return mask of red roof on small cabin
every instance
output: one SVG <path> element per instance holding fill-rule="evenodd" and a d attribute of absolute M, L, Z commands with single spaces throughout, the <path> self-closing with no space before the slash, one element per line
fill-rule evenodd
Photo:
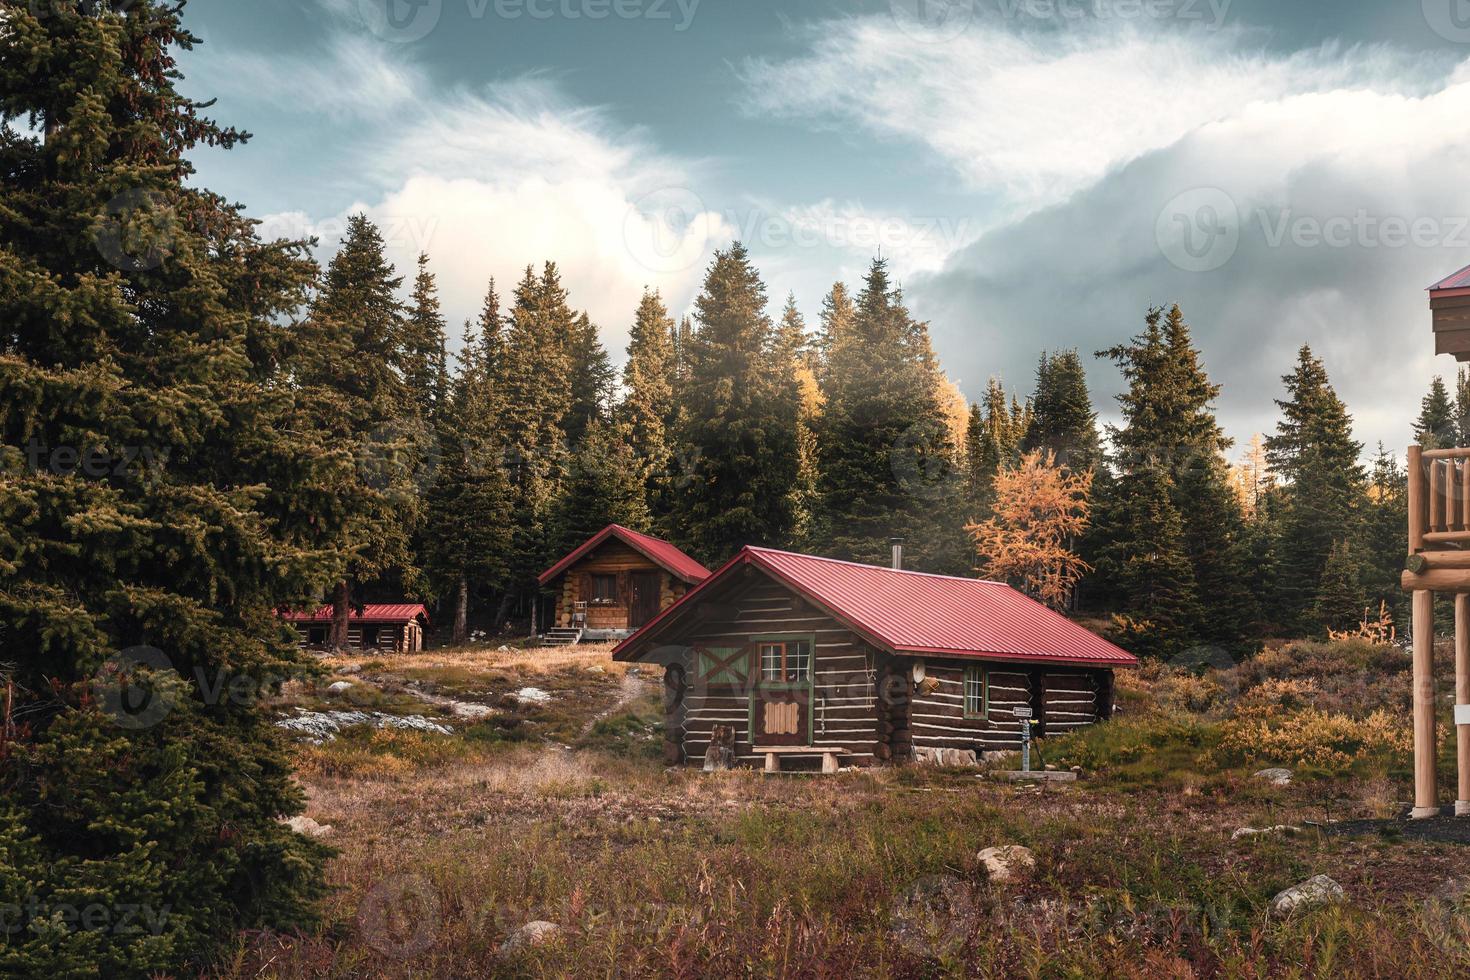
<path fill-rule="evenodd" d="M 578 561 L 610 538 L 617 538 L 675 576 L 691 585 L 701 582 L 711 574 L 708 569 L 667 541 L 638 532 L 613 523 L 599 532 L 538 576 L 538 583 L 544 586 Z"/>
<path fill-rule="evenodd" d="M 1470 288 L 1470 266 L 1467 266 L 1433 285 L 1428 287 L 1430 292 L 1445 290 Z"/>
<path fill-rule="evenodd" d="M 423 617 L 427 622 L 428 618 L 426 607 L 421 604 L 399 603 L 401 604 L 364 604 L 360 613 L 355 608 L 349 612 L 349 622 L 364 623 L 405 623 L 416 618 Z M 287 612 L 280 615 L 282 619 L 292 622 L 331 622 L 333 617 L 333 606 L 329 604 L 320 607 L 312 612 Z"/>
<path fill-rule="evenodd" d="M 743 565 L 755 565 L 806 598 L 871 643 L 896 654 L 964 657 L 1105 667 L 1134 667 L 1137 658 L 1092 632 L 1003 583 L 892 569 L 748 546 L 730 562 L 613 650 L 615 660 L 624 656 L 695 602 L 705 590 Z"/>

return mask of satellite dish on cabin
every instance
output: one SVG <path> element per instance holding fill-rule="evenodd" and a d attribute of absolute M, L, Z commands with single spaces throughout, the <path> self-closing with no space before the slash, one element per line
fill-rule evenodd
<path fill-rule="evenodd" d="M 925 663 L 923 660 L 916 660 L 913 665 L 912 670 L 912 678 L 915 684 L 921 684 L 925 679 L 926 674 Z"/>

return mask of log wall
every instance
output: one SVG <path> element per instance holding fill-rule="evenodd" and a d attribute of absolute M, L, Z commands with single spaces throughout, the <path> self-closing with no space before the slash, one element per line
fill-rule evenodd
<path fill-rule="evenodd" d="M 688 586 L 637 551 L 618 540 L 612 538 L 563 573 L 555 607 L 554 626 L 571 627 L 575 604 L 583 598 L 584 585 L 592 573 L 616 575 L 617 581 L 617 600 L 612 603 L 588 604 L 586 628 L 597 630 L 623 630 L 629 628 L 631 589 L 630 574 L 637 571 L 657 571 L 660 575 L 660 609 L 666 608 L 688 591 Z"/>
<path fill-rule="evenodd" d="M 746 648 L 749 674 L 745 684 L 709 684 L 697 677 L 690 651 L 683 654 L 677 666 L 686 677 L 679 715 L 670 714 L 669 722 L 679 722 L 682 756 L 691 765 L 702 763 L 715 724 L 735 728 L 737 762 L 753 764 L 764 759 L 753 754 L 749 727 L 752 683 L 758 675 L 753 636 L 778 634 L 815 637 L 812 668 L 811 732 L 813 746 L 840 746 L 851 750 L 849 761 L 861 765 L 876 762 L 879 738 L 878 701 L 873 656 L 852 633 L 822 613 L 800 602 L 786 588 L 762 578 L 733 598 L 722 601 L 714 615 L 682 629 L 673 641 L 688 648 Z"/>

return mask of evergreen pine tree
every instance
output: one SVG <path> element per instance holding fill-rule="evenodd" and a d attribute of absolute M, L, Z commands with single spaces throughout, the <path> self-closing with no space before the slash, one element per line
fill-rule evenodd
<path fill-rule="evenodd" d="M 1114 529 L 1111 544 L 1100 556 L 1097 571 L 1100 576 L 1114 579 L 1125 600 L 1120 640 L 1140 656 L 1163 657 L 1175 656 L 1196 644 L 1200 600 L 1188 555 L 1181 518 L 1172 501 L 1171 483 L 1165 466 L 1136 463 L 1117 479 L 1116 493 L 1109 498 L 1112 508 L 1109 519 Z"/>
<path fill-rule="evenodd" d="M 180 5 L 150 2 L 0 4 L 0 406 L 0 619 L 5 628 L 0 684 L 10 692 L 0 736 L 0 905 L 7 910 L 0 974 L 33 977 L 195 974 L 244 928 L 285 929 L 311 922 L 326 850 L 281 823 L 304 804 L 270 719 L 254 696 L 297 667 L 295 645 L 274 610 L 314 602 L 346 562 L 346 524 L 357 505 L 350 452 L 301 422 L 281 367 L 291 350 L 291 330 L 316 271 L 303 243 L 263 242 L 240 209 L 195 184 L 187 157 L 200 143 L 228 150 L 244 137 L 202 116 L 200 104 L 179 94 L 176 54 L 197 42 L 180 23 Z M 111 910 L 104 926 L 62 917 L 66 908 Z M 120 909 L 143 912 L 121 929 Z M 140 706 L 129 695 L 152 689 Z"/>
<path fill-rule="evenodd" d="M 706 563 L 724 561 L 745 544 L 785 544 L 793 527 L 792 491 L 797 479 L 797 419 L 789 392 L 791 381 L 774 361 L 774 327 L 765 312 L 766 292 L 744 246 L 739 243 L 715 254 L 696 302 L 697 328 L 687 342 L 689 376 L 683 387 L 676 444 L 684 469 L 675 502 L 673 522 L 681 542 Z"/>
<path fill-rule="evenodd" d="M 1058 463 L 1079 472 L 1096 466 L 1101 455 L 1096 420 L 1083 366 L 1076 350 L 1062 350 L 1049 355 L 1043 352 L 1037 371 L 1036 388 L 1031 400 L 1033 417 L 1026 441 L 1027 449 L 1054 452 Z"/>
<path fill-rule="evenodd" d="M 549 519 L 551 550 L 557 554 L 566 554 L 613 522 L 642 532 L 649 528 L 649 515 L 637 464 L 632 448 L 609 423 L 594 419 L 572 457 L 566 477 Z"/>
<path fill-rule="evenodd" d="M 671 474 L 670 428 L 674 418 L 674 383 L 677 329 L 657 291 L 645 290 L 634 319 L 623 376 L 624 398 L 619 408 L 619 420 L 627 435 L 655 522 L 661 523 L 670 510 Z"/>
<path fill-rule="evenodd" d="M 931 526 L 936 504 L 952 500 L 955 454 L 940 396 L 940 381 L 924 325 L 913 320 L 889 280 L 885 260 L 874 260 L 850 324 L 838 330 L 831 339 L 822 377 L 824 402 L 819 443 L 819 481 L 823 524 L 832 530 L 828 550 L 835 557 L 882 564 L 888 557 L 890 536 L 903 536 L 910 542 L 908 552 L 922 564 L 938 542 Z M 956 537 L 962 520 L 956 513 L 949 536 Z"/>
<path fill-rule="evenodd" d="M 505 587 L 510 569 L 506 558 L 512 542 L 512 503 L 509 483 L 504 468 L 504 442 L 499 428 L 505 403 L 494 381 L 500 329 L 499 304 L 492 279 L 478 324 L 467 323 L 457 371 L 439 419 L 440 463 L 435 481 L 426 494 L 428 555 L 437 593 L 452 598 L 452 642 L 466 643 L 471 601 Z"/>
<path fill-rule="evenodd" d="M 1256 617 L 1251 598 L 1243 516 L 1238 498 L 1231 489 L 1228 468 L 1223 454 L 1230 444 L 1215 419 L 1212 404 L 1219 392 L 1204 371 L 1178 305 L 1166 311 L 1156 308 L 1148 312 L 1144 331 L 1129 343 L 1101 353 L 1117 362 L 1130 388 L 1119 399 L 1126 425 L 1110 429 L 1120 475 L 1117 493 L 1128 493 L 1128 475 L 1141 468 L 1151 471 L 1149 480 L 1164 484 L 1180 526 L 1183 555 L 1190 567 L 1196 598 L 1209 597 L 1209 616 L 1198 606 L 1177 619 L 1195 630 L 1189 638 L 1236 650 L 1242 649 Z M 1106 550 L 1134 554 L 1134 559 L 1171 563 L 1176 556 L 1163 554 L 1149 539 L 1129 539 L 1111 527 Z M 1120 513 L 1129 513 L 1126 501 Z"/>
<path fill-rule="evenodd" d="M 818 527 L 818 444 L 817 427 L 820 421 L 822 398 L 816 375 L 816 353 L 794 294 L 789 294 L 775 337 L 775 359 L 778 371 L 794 383 L 781 394 L 794 402 L 797 419 L 797 478 L 792 490 L 793 523 L 791 541 L 801 546 L 813 545 L 826 537 L 826 532 Z"/>
<path fill-rule="evenodd" d="M 586 313 L 581 313 L 572 321 L 568 347 L 571 391 L 570 407 L 563 425 L 567 445 L 578 447 L 593 424 L 607 422 L 613 394 L 614 373 L 607 351 L 601 342 L 598 330 Z"/>
<path fill-rule="evenodd" d="M 296 359 L 296 380 L 314 425 L 356 452 L 361 490 L 372 504 L 357 516 L 353 561 L 331 595 L 335 613 L 330 644 L 345 648 L 354 586 L 396 573 L 411 581 L 417 574 L 409 545 L 421 517 L 419 490 L 426 475 L 426 450 L 434 441 L 405 378 L 409 361 L 405 310 L 395 295 L 402 282 L 384 256 L 384 244 L 378 229 L 362 214 L 350 217 L 345 238 L 325 273 L 322 287 L 301 330 L 300 356 Z"/>
<path fill-rule="evenodd" d="M 841 282 L 836 282 L 824 298 L 816 347 L 817 358 L 819 366 L 826 366 L 837 338 L 850 328 L 856 315 L 856 310 L 846 285 Z"/>
<path fill-rule="evenodd" d="M 1407 540 L 1408 511 L 1407 502 L 1407 475 L 1396 456 L 1388 451 L 1380 441 L 1371 464 L 1362 552 L 1367 558 L 1362 569 L 1362 583 L 1369 606 L 1375 615 L 1384 603 L 1396 623 L 1407 623 L 1408 597 L 1399 584 L 1404 558 L 1408 551 Z"/>
<path fill-rule="evenodd" d="M 1349 630 L 1362 621 L 1367 607 L 1361 581 L 1361 568 L 1354 549 L 1347 541 L 1333 542 L 1326 560 L 1313 605 L 1313 614 L 1319 627 L 1332 630 Z"/>
<path fill-rule="evenodd" d="M 428 268 L 429 256 L 421 253 L 418 259 L 418 270 L 415 280 L 412 299 L 404 324 L 403 372 L 409 395 L 415 404 L 420 418 L 432 422 L 447 385 L 446 342 L 446 325 L 443 317 L 435 278 Z"/>
<path fill-rule="evenodd" d="M 1020 405 L 1013 396 L 1008 396 L 1001 381 L 992 376 L 980 404 L 972 407 L 971 419 L 967 427 L 967 485 L 971 498 L 970 505 L 980 520 L 988 517 L 994 497 L 994 479 L 1001 468 L 1014 465 L 1020 458 L 1031 423 L 1030 407 Z"/>
<path fill-rule="evenodd" d="M 1414 435 L 1417 442 L 1426 449 L 1446 448 L 1454 445 L 1458 431 L 1455 407 L 1450 398 L 1442 377 L 1434 376 L 1429 391 L 1421 401 L 1421 411 L 1414 425 Z"/>
<path fill-rule="evenodd" d="M 1277 626 L 1287 631 L 1306 631 L 1312 627 L 1312 611 L 1326 560 L 1335 541 L 1355 541 L 1360 529 L 1360 518 L 1365 500 L 1366 476 L 1359 461 L 1362 447 L 1352 436 L 1352 418 L 1333 389 L 1322 363 L 1305 344 L 1300 350 L 1294 371 L 1283 378 L 1288 398 L 1276 401 L 1282 412 L 1276 433 L 1266 440 L 1267 458 L 1283 486 L 1277 589 L 1273 590 L 1273 608 L 1269 610 Z"/>

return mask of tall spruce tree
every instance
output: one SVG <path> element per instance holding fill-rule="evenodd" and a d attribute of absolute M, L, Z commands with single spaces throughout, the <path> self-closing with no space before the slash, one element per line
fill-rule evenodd
<path fill-rule="evenodd" d="M 436 279 L 428 267 L 429 256 L 421 253 L 418 258 L 417 270 L 411 302 L 407 311 L 404 327 L 403 373 L 410 396 L 421 419 L 431 423 L 447 392 L 446 324 L 442 314 Z"/>
<path fill-rule="evenodd" d="M 952 501 L 955 454 L 940 396 L 940 382 L 925 326 L 912 318 L 889 279 L 885 260 L 875 259 L 870 269 L 850 323 L 832 336 L 821 381 L 824 403 L 819 444 L 819 484 L 823 524 L 832 530 L 827 551 L 835 557 L 881 564 L 889 553 L 889 536 L 903 536 L 910 541 L 909 553 L 921 564 L 937 544 L 930 525 L 937 503 Z"/>
<path fill-rule="evenodd" d="M 988 382 L 982 401 L 972 407 L 966 435 L 966 486 L 969 497 L 968 506 L 975 514 L 972 520 L 982 520 L 989 516 L 994 496 L 994 480 L 1001 468 L 1014 465 L 1021 457 L 1032 419 L 1030 405 L 1021 406 L 1013 396 L 1008 395 L 1001 380 L 992 376 Z"/>
<path fill-rule="evenodd" d="M 570 459 L 568 471 L 548 519 L 551 549 L 554 554 L 568 553 L 608 525 L 615 523 L 640 531 L 648 531 L 650 519 L 637 464 L 632 448 L 610 423 L 594 419 Z"/>
<path fill-rule="evenodd" d="M 346 564 L 347 522 L 355 507 L 351 453 L 302 422 L 281 368 L 315 268 L 303 243 L 263 242 L 239 208 L 196 185 L 187 155 L 202 144 L 229 150 L 244 137 L 202 116 L 199 104 L 179 94 L 176 54 L 197 42 L 180 23 L 180 5 L 150 2 L 31 4 L 0 0 L 0 421 L 0 620 L 4 626 L 5 725 L 0 728 L 0 906 L 8 909 L 0 972 L 12 976 L 132 976 L 194 973 L 242 928 L 288 928 L 311 921 L 325 850 L 281 823 L 304 803 L 275 730 L 254 696 L 296 668 L 295 644 L 274 610 L 313 602 Z M 111 910 L 104 925 L 64 915 L 78 908 Z"/>
<path fill-rule="evenodd" d="M 1455 408 L 1442 377 L 1434 376 L 1428 392 L 1421 401 L 1421 411 L 1414 425 L 1414 435 L 1417 442 L 1426 449 L 1446 448 L 1455 445 L 1458 432 Z"/>
<path fill-rule="evenodd" d="M 1059 464 L 1077 471 L 1095 468 L 1101 456 L 1096 417 L 1080 357 L 1074 348 L 1041 355 L 1037 370 L 1036 387 L 1031 400 L 1032 418 L 1025 442 L 1027 450 L 1053 451 Z"/>
<path fill-rule="evenodd" d="M 624 397 L 618 411 L 619 421 L 627 435 L 655 524 L 660 525 L 671 510 L 670 495 L 672 491 L 670 429 L 674 420 L 674 390 L 677 329 L 657 290 L 645 290 L 632 324 L 623 378 Z"/>
<path fill-rule="evenodd" d="M 506 468 L 511 490 L 513 539 L 509 554 L 510 582 L 494 620 L 503 623 L 514 601 L 530 593 L 534 576 L 549 564 L 548 515 L 559 488 L 568 446 L 563 426 L 572 406 L 572 361 L 568 349 L 574 319 L 554 264 L 547 263 L 539 277 L 529 265 L 516 289 L 500 352 L 493 368 L 493 383 L 504 399 L 501 426 L 506 446 Z"/>
<path fill-rule="evenodd" d="M 1189 624 L 1187 639 L 1242 651 L 1256 617 L 1251 598 L 1244 521 L 1240 503 L 1230 485 L 1228 467 L 1223 454 L 1230 444 L 1214 417 L 1213 404 L 1220 388 L 1208 380 L 1179 306 L 1152 309 L 1147 313 L 1144 331 L 1129 342 L 1100 353 L 1119 365 L 1130 388 L 1118 397 L 1125 425 L 1109 428 L 1120 479 L 1109 491 L 1122 496 L 1130 492 L 1130 475 L 1149 469 L 1151 485 L 1163 484 L 1179 522 L 1183 556 L 1190 568 L 1196 597 L 1209 596 L 1209 616 L 1197 606 L 1181 616 L 1178 625 Z M 1115 563 L 1156 561 L 1165 565 L 1175 560 L 1149 541 L 1118 533 L 1126 524 L 1110 527 L 1111 540 L 1103 547 L 1112 552 Z M 1115 500 L 1100 513 L 1099 522 L 1129 513 L 1128 503 Z"/>
<path fill-rule="evenodd" d="M 568 343 L 568 357 L 571 397 L 569 409 L 563 427 L 568 446 L 578 447 L 593 424 L 608 421 L 614 387 L 614 372 L 606 349 L 601 342 L 598 329 L 586 313 L 580 313 L 572 320 Z"/>
<path fill-rule="evenodd" d="M 724 561 L 745 544 L 785 544 L 795 523 L 791 495 L 797 479 L 797 420 L 793 402 L 787 395 L 792 382 L 774 361 L 774 327 L 765 312 L 767 292 L 742 243 L 715 253 L 696 303 L 697 328 L 687 341 L 688 379 L 683 385 L 676 445 L 685 470 L 675 499 L 674 524 L 680 541 L 705 562 Z"/>
<path fill-rule="evenodd" d="M 334 611 L 331 645 L 346 648 L 355 585 L 393 575 L 412 581 L 418 576 L 410 545 L 421 516 L 419 491 L 429 472 L 427 455 L 434 438 L 406 381 L 409 353 L 407 317 L 396 293 L 403 282 L 386 259 L 380 231 L 362 214 L 350 217 L 345 237 L 327 269 L 320 291 L 301 330 L 300 354 L 295 363 L 297 383 L 314 425 L 356 452 L 361 490 L 372 505 L 357 516 L 353 561 L 331 595 Z"/>
<path fill-rule="evenodd" d="M 1407 541 L 1408 512 L 1407 499 L 1407 475 L 1398 458 L 1380 442 L 1371 464 L 1365 520 L 1363 547 L 1364 559 L 1361 578 L 1367 600 L 1375 616 L 1383 604 L 1396 623 L 1407 623 L 1408 595 L 1400 586 L 1403 557 L 1408 552 Z"/>
<path fill-rule="evenodd" d="M 816 374 L 817 356 L 794 294 L 789 294 L 776 332 L 774 356 L 778 371 L 793 380 L 793 386 L 781 394 L 794 401 L 797 420 L 797 475 L 792 494 L 793 512 L 792 543 L 805 547 L 825 537 L 827 532 L 818 528 L 818 442 L 817 427 L 820 421 L 822 398 Z"/>
<path fill-rule="evenodd" d="M 452 642 L 463 645 L 468 639 L 471 602 L 505 589 L 510 569 L 506 558 L 512 542 L 512 497 L 504 467 L 505 449 L 500 424 L 505 405 L 495 381 L 500 329 L 499 302 L 492 279 L 478 323 L 466 323 L 458 368 L 438 420 L 440 460 L 436 478 L 426 493 L 428 558 L 437 594 L 450 596 L 452 604 Z"/>
<path fill-rule="evenodd" d="M 1303 344 L 1294 371 L 1283 378 L 1288 398 L 1276 400 L 1282 414 L 1275 434 L 1266 438 L 1267 458 L 1283 485 L 1278 581 L 1270 611 L 1278 626 L 1290 632 L 1312 629 L 1312 611 L 1326 561 L 1334 542 L 1357 540 L 1365 498 L 1366 476 L 1360 462 L 1362 447 L 1352 436 L 1352 418 L 1332 387 L 1323 363 Z"/>

